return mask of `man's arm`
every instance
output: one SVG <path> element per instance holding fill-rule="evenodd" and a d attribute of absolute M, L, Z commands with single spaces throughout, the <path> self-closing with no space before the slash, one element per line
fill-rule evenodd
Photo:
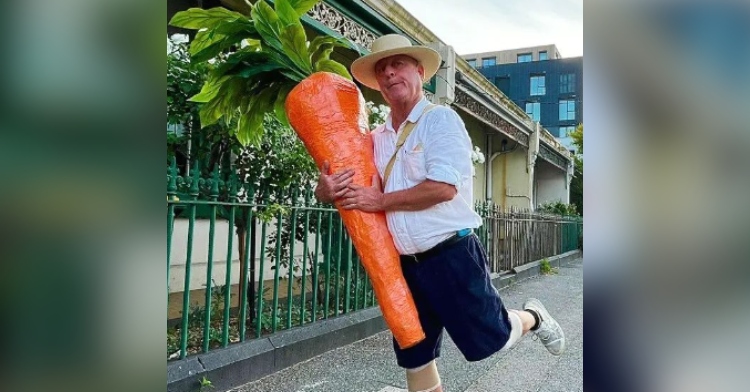
<path fill-rule="evenodd" d="M 456 187 L 450 184 L 429 180 L 427 180 L 409 189 L 384 194 L 382 207 L 384 211 L 416 211 L 423 210 L 453 199 L 457 193 Z"/>
<path fill-rule="evenodd" d="M 388 193 L 383 193 L 380 186 L 380 181 L 376 174 L 373 178 L 373 186 L 365 187 L 353 184 L 349 186 L 349 192 L 344 195 L 340 202 L 340 206 L 345 209 L 357 209 L 368 212 L 389 211 L 419 211 L 453 199 L 457 192 L 456 187 L 446 183 L 427 180 L 409 189 Z"/>
<path fill-rule="evenodd" d="M 372 187 L 364 187 L 353 184 L 349 186 L 349 190 L 340 200 L 340 207 L 347 209 L 358 209 L 369 212 L 380 211 L 419 211 L 453 199 L 456 195 L 458 188 L 466 178 L 471 178 L 471 142 L 461 118 L 453 111 L 447 110 L 435 110 L 429 120 L 430 138 L 424 145 L 425 163 L 427 172 L 425 180 L 412 188 L 384 194 L 380 187 L 380 179 L 375 175 Z"/>

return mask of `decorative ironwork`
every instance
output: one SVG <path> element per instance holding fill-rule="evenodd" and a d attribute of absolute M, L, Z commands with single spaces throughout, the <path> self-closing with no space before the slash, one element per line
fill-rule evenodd
<path fill-rule="evenodd" d="M 540 131 L 540 139 L 546 142 L 551 146 L 553 146 L 557 144 L 555 139 L 552 135 L 547 132 L 542 131 L 541 133 Z"/>
<path fill-rule="evenodd" d="M 550 147 L 543 143 L 540 143 L 539 150 L 539 156 L 554 165 L 567 172 L 568 164 L 568 160 L 567 160 L 556 152 Z"/>
<path fill-rule="evenodd" d="M 369 49 L 372 43 L 377 37 L 371 32 L 323 2 L 318 2 L 308 13 L 309 16 L 325 25 L 329 28 L 343 35 L 344 37 L 361 46 Z"/>
<path fill-rule="evenodd" d="M 468 94 L 460 90 L 456 90 L 454 105 L 461 107 L 461 108 L 474 114 L 497 128 L 517 141 L 524 146 L 528 146 L 529 142 L 529 135 L 521 130 L 515 127 L 497 114 L 473 98 Z"/>

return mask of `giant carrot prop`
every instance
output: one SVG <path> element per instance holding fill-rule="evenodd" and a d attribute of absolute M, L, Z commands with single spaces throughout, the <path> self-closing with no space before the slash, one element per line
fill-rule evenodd
<path fill-rule="evenodd" d="M 364 100 L 355 84 L 336 74 L 325 72 L 318 72 L 304 80 L 290 92 L 286 100 L 286 110 L 290 123 L 304 143 L 308 151 L 319 166 L 328 160 L 332 171 L 348 168 L 355 169 L 353 183 L 369 186 L 375 172 L 372 141 L 367 128 L 367 115 L 363 112 Z M 411 294 L 402 275 L 398 254 L 387 226 L 384 213 L 369 213 L 356 210 L 339 209 L 344 223 L 363 264 L 370 278 L 384 317 L 400 346 L 409 347 L 421 341 L 424 337 Z"/>
<path fill-rule="evenodd" d="M 309 43 L 299 19 L 316 4 L 308 0 L 275 0 L 275 10 L 263 0 L 258 0 L 251 8 L 251 18 L 223 8 L 193 9 L 177 13 L 170 23 L 178 27 L 199 30 L 190 48 L 191 61 L 204 62 L 244 41 L 247 45 L 218 62 L 200 93 L 190 99 L 203 104 L 200 111 L 202 127 L 214 124 L 223 118 L 228 124 L 236 124 L 236 136 L 241 143 L 248 144 L 258 140 L 262 132 L 263 114 L 273 111 L 282 123 L 290 123 L 318 165 L 329 160 L 333 172 L 347 167 L 355 170 L 354 183 L 369 187 L 375 172 L 372 142 L 368 133 L 364 100 L 345 67 L 329 58 L 335 46 L 349 47 L 348 42 L 330 37 L 317 37 Z M 384 214 L 339 209 L 350 237 L 370 278 L 385 320 L 401 349 L 413 346 L 425 338 L 412 297 L 401 271 L 399 257 L 388 229 Z"/>

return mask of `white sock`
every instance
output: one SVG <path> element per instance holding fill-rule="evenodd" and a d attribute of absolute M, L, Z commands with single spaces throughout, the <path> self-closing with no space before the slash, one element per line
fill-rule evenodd
<path fill-rule="evenodd" d="M 513 310 L 509 310 L 508 314 L 511 325 L 511 329 L 509 338 L 505 345 L 500 351 L 505 351 L 511 348 L 520 340 L 523 335 L 523 326 L 522 321 L 519 315 Z"/>

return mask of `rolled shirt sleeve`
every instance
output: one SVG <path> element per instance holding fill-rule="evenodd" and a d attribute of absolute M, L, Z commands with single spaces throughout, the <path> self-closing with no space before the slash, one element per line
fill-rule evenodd
<path fill-rule="evenodd" d="M 427 119 L 429 127 L 429 140 L 425 147 L 426 178 L 431 180 L 450 184 L 459 187 L 472 176 L 472 168 L 471 155 L 472 143 L 461 118 L 452 110 L 445 108 L 436 108 Z"/>

